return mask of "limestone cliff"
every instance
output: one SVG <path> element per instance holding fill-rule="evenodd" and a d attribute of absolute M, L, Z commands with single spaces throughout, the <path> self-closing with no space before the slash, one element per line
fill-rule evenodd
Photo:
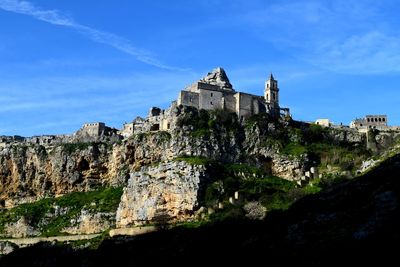
<path fill-rule="evenodd" d="M 152 221 L 163 216 L 174 221 L 191 218 L 201 206 L 205 205 L 204 192 L 212 184 L 220 189 L 214 200 L 227 201 L 233 189 L 232 180 L 250 181 L 254 178 L 276 176 L 302 185 L 310 179 L 319 177 L 315 170 L 317 166 L 321 174 L 338 174 L 355 172 L 369 155 L 366 151 L 366 137 L 356 132 L 343 129 L 328 129 L 289 120 L 273 120 L 267 115 L 257 115 L 239 124 L 236 115 L 218 111 L 210 112 L 188 108 L 177 107 L 171 114 L 176 121 L 176 127 L 167 132 L 163 131 L 152 131 L 137 133 L 123 140 L 87 142 L 33 143 L 14 140 L 2 145 L 0 152 L 0 196 L 3 206 L 9 208 L 24 202 L 32 202 L 45 197 L 59 196 L 74 192 L 86 192 L 101 187 L 116 186 L 125 187 L 119 205 L 119 209 L 94 209 L 91 203 L 83 204 L 68 215 L 69 222 L 56 231 L 72 233 L 90 233 L 100 231 L 115 225 L 122 227 Z M 46 209 L 47 219 L 27 217 L 20 213 L 13 217 L 13 221 L 3 225 L 4 234 L 19 236 L 43 234 L 44 224 L 58 216 L 53 210 L 58 206 L 52 202 Z M 376 135 L 375 140 L 382 146 L 395 139 Z M 197 159 L 204 162 L 195 162 L 176 160 L 180 158 Z M 212 202 L 210 208 L 219 203 Z M 224 180 L 224 175 L 231 178 Z M 95 206 L 101 204 L 94 202 Z"/>
<path fill-rule="evenodd" d="M 145 167 L 139 172 L 132 173 L 127 186 L 125 187 L 117 213 L 116 221 L 118 227 L 125 227 L 130 225 L 147 223 L 154 220 L 182 220 L 190 218 L 194 213 L 194 209 L 198 208 L 200 189 L 205 188 L 200 184 L 204 184 L 206 179 L 205 166 L 201 165 L 192 165 L 185 162 L 174 161 L 174 162 L 161 163 L 157 166 L 153 167 Z"/>
<path fill-rule="evenodd" d="M 184 119 L 195 120 L 199 118 L 189 112 L 179 111 L 178 117 L 183 121 L 181 126 L 169 132 L 152 132 L 136 134 L 121 142 L 83 142 L 52 144 L 48 145 L 18 142 L 6 144 L 0 151 L 0 197 L 7 208 L 17 203 L 28 202 L 47 196 L 56 196 L 76 191 L 87 191 L 99 186 L 116 185 L 122 185 L 127 182 L 130 172 L 141 169 L 140 167 L 163 161 L 169 161 L 180 156 L 198 156 L 225 162 L 240 162 L 247 161 L 253 164 L 264 164 L 266 159 L 271 172 L 287 179 L 299 179 L 304 171 L 307 159 L 299 157 L 295 159 L 279 152 L 271 140 L 271 145 L 265 145 L 265 139 L 274 140 L 273 134 L 277 131 L 271 125 L 269 130 L 262 129 L 258 124 L 246 128 L 231 120 L 225 125 L 215 125 L 201 129 L 194 129 L 192 125 L 186 125 Z M 210 123 L 218 123 L 210 117 Z"/>

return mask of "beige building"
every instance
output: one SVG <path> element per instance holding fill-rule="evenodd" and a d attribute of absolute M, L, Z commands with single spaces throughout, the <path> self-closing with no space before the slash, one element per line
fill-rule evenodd
<path fill-rule="evenodd" d="M 255 114 L 262 113 L 268 113 L 275 117 L 279 116 L 281 110 L 279 103 L 279 92 L 278 81 L 274 79 L 273 75 L 271 74 L 265 84 L 264 96 L 259 96 L 241 92 L 234 90 L 225 72 L 222 68 L 216 68 L 205 77 L 187 88 L 181 91 L 178 96 L 177 105 L 189 106 L 194 107 L 199 109 L 212 110 L 216 109 L 225 110 L 229 112 L 235 112 L 240 120 L 247 118 Z M 281 109 L 287 112 L 288 112 L 288 109 Z"/>
<path fill-rule="evenodd" d="M 329 127 L 333 125 L 333 123 L 328 119 L 317 119 L 315 122 L 315 124 L 326 127 Z"/>

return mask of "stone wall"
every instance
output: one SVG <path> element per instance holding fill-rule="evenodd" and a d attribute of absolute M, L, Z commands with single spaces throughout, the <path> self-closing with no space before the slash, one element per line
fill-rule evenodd
<path fill-rule="evenodd" d="M 202 89 L 200 89 L 199 92 L 199 107 L 200 109 L 211 110 L 220 109 L 222 110 L 224 108 L 222 98 L 223 100 L 223 92 L 219 91 L 214 91 Z"/>
<path fill-rule="evenodd" d="M 199 108 L 199 94 L 196 92 L 185 91 L 181 91 L 179 94 L 178 99 L 177 101 L 178 105 L 190 106 L 191 107 Z"/>

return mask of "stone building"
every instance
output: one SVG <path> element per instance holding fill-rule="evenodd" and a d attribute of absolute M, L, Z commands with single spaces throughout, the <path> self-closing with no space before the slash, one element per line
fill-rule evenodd
<path fill-rule="evenodd" d="M 354 120 L 350 123 L 350 128 L 363 129 L 379 129 L 384 130 L 388 128 L 388 122 L 387 115 L 367 115 L 363 118 L 358 118 Z"/>
<path fill-rule="evenodd" d="M 247 118 L 255 114 L 262 113 L 268 113 L 275 117 L 279 117 L 281 110 L 288 113 L 289 109 L 281 109 L 279 105 L 279 92 L 278 81 L 274 79 L 273 75 L 271 74 L 265 84 L 264 96 L 259 96 L 241 92 L 234 90 L 225 72 L 222 68 L 216 68 L 205 77 L 180 92 L 177 101 L 177 105 L 190 106 L 198 109 L 213 110 L 218 109 L 230 112 L 235 112 L 240 120 Z"/>
<path fill-rule="evenodd" d="M 326 127 L 329 127 L 333 125 L 333 123 L 328 119 L 317 119 L 315 122 L 315 124 Z"/>
<path fill-rule="evenodd" d="M 105 123 L 101 122 L 96 122 L 94 123 L 85 123 L 78 131 L 74 133 L 72 137 L 72 141 L 86 142 L 101 141 L 114 140 L 116 141 L 121 139 L 122 137 L 119 133 L 118 135 L 118 130 L 114 128 L 106 126 Z"/>
<path fill-rule="evenodd" d="M 189 86 L 180 92 L 176 101 L 173 101 L 168 109 L 163 110 L 157 107 L 151 108 L 146 119 L 136 118 L 133 122 L 124 124 L 123 129 L 118 132 L 125 138 L 129 137 L 134 133 L 154 131 L 168 131 L 175 127 L 176 119 L 175 113 L 178 107 L 183 106 L 207 110 L 222 110 L 236 113 L 241 122 L 254 114 L 263 113 L 267 113 L 274 117 L 278 117 L 282 114 L 290 117 L 289 108 L 280 108 L 279 101 L 279 91 L 278 82 L 271 73 L 269 78 L 265 83 L 264 95 L 261 96 L 235 91 L 225 72 L 222 68 L 217 68 L 210 72 L 203 78 Z"/>
<path fill-rule="evenodd" d="M 76 133 L 76 135 L 84 136 L 97 137 L 104 133 L 106 127 L 104 122 L 96 122 L 94 123 L 85 123 Z"/>

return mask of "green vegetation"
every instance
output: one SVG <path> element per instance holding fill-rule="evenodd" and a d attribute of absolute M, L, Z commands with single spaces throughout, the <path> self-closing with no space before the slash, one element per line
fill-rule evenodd
<path fill-rule="evenodd" d="M 299 158 L 306 155 L 314 164 L 322 169 L 331 168 L 341 171 L 349 171 L 353 173 L 361 165 L 362 161 L 373 155 L 372 152 L 366 149 L 364 144 L 359 144 L 335 140 L 334 135 L 346 135 L 339 129 L 332 129 L 314 124 L 308 124 L 290 121 L 286 124 L 272 121 L 268 116 L 259 114 L 250 118 L 246 123 L 246 128 L 252 128 L 256 123 L 261 131 L 260 134 L 261 146 L 275 149 L 281 153 L 295 158 Z M 273 129 L 271 132 L 265 129 Z"/>
<path fill-rule="evenodd" d="M 322 190 L 330 187 L 334 184 L 347 180 L 348 178 L 338 175 L 327 175 L 320 179 L 315 179 L 305 186 L 299 186 L 294 182 L 269 175 L 266 171 L 259 167 L 246 164 L 215 164 L 211 166 L 216 168 L 214 171 L 219 178 L 208 184 L 204 193 L 204 201 L 203 205 L 216 209 L 216 212 L 210 216 L 211 221 L 220 221 L 228 219 L 240 218 L 244 216 L 243 206 L 248 202 L 252 201 L 256 201 L 262 204 L 268 211 L 277 210 L 286 210 L 296 201 L 306 196 L 318 193 Z M 235 191 L 239 192 L 240 199 L 233 204 L 229 203 L 229 198 L 234 196 Z M 218 203 L 224 203 L 224 208 L 219 211 L 216 207 Z"/>
<path fill-rule="evenodd" d="M 63 143 L 62 146 L 64 152 L 68 154 L 71 154 L 75 152 L 80 150 L 84 150 L 91 146 L 95 145 L 97 143 L 93 142 L 78 142 L 76 143 Z"/>
<path fill-rule="evenodd" d="M 82 209 L 85 209 L 91 212 L 112 212 L 117 210 L 122 193 L 122 187 L 106 187 L 94 191 L 84 192 L 76 192 L 57 198 L 47 198 L 31 203 L 22 204 L 9 210 L 3 210 L 0 214 L 0 232 L 4 232 L 5 224 L 11 222 L 15 222 L 22 217 L 24 217 L 30 225 L 38 227 L 44 236 L 48 236 L 59 235 L 64 227 L 70 226 L 72 219 L 79 215 Z M 60 214 L 55 214 L 55 209 L 58 209 Z"/>
<path fill-rule="evenodd" d="M 100 235 L 91 239 L 78 240 L 72 241 L 68 241 L 68 243 L 71 247 L 75 249 L 79 249 L 86 248 L 92 250 L 96 250 L 105 239 L 109 237 L 109 231 L 105 231 Z M 67 242 L 58 242 L 58 245 L 62 246 L 63 245 Z"/>
<path fill-rule="evenodd" d="M 173 159 L 176 161 L 184 161 L 192 165 L 206 165 L 210 163 L 211 161 L 208 159 L 204 157 L 192 156 L 183 156 Z"/>
<path fill-rule="evenodd" d="M 193 129 L 191 133 L 192 137 L 198 137 L 207 136 L 214 132 L 219 132 L 223 130 L 230 132 L 235 132 L 240 129 L 240 125 L 238 121 L 237 117 L 235 113 L 230 113 L 225 111 L 219 110 L 208 111 L 204 110 L 189 109 L 177 120 L 177 126 L 181 127 L 185 126 L 189 126 Z"/>
<path fill-rule="evenodd" d="M 162 142 L 169 141 L 171 138 L 171 134 L 169 132 L 163 131 L 158 131 L 154 133 L 155 135 L 159 137 Z"/>
<path fill-rule="evenodd" d="M 213 207 L 219 202 L 225 203 L 225 208 L 221 211 L 219 211 L 211 216 L 211 220 L 223 220 L 227 218 L 231 218 L 243 216 L 242 206 L 248 201 L 258 201 L 269 210 L 275 209 L 286 210 L 300 195 L 302 196 L 315 192 L 308 189 L 303 191 L 303 188 L 298 188 L 296 183 L 269 175 L 263 169 L 246 164 L 222 164 L 214 171 L 218 173 L 220 178 L 208 185 L 205 191 L 204 205 Z M 229 197 L 233 197 L 235 191 L 238 191 L 241 199 L 238 205 L 231 205 L 228 201 Z"/>
<path fill-rule="evenodd" d="M 307 151 L 308 151 L 306 147 L 298 143 L 289 143 L 282 149 L 281 153 L 298 157 L 302 155 L 307 153 Z"/>

